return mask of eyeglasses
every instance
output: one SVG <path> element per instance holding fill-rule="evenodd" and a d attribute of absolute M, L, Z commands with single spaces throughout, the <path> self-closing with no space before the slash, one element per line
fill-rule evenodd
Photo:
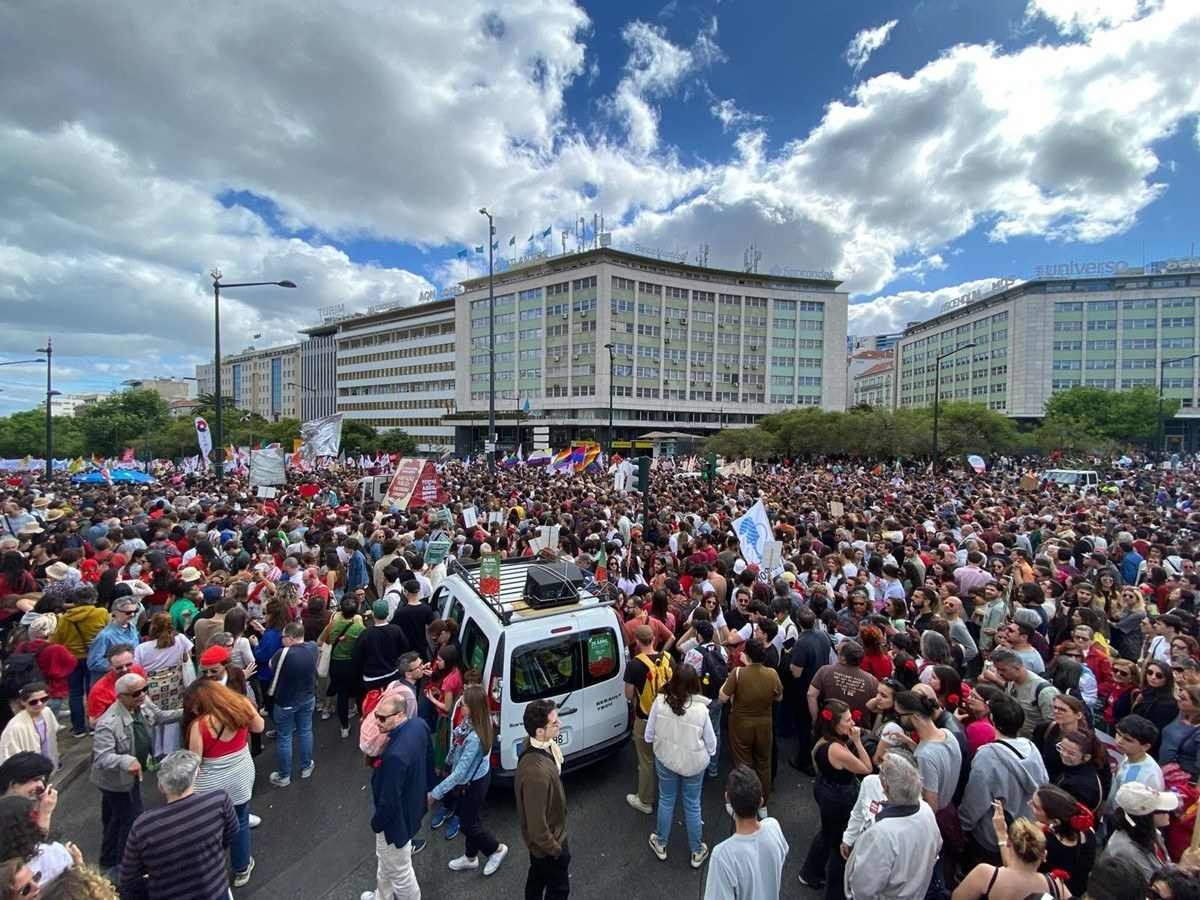
<path fill-rule="evenodd" d="M 133 667 L 133 663 L 128 663 L 121 665 L 113 665 L 112 668 L 114 672 L 118 673 L 122 673 L 130 671 Z"/>
<path fill-rule="evenodd" d="M 200 673 L 204 676 L 209 677 L 215 677 L 221 675 L 223 670 L 222 667 L 213 667 L 211 668 L 202 668 Z"/>
<path fill-rule="evenodd" d="M 375 719 L 379 722 L 385 722 L 396 715 L 396 713 L 386 714 L 374 713 Z"/>
<path fill-rule="evenodd" d="M 146 693 L 147 689 L 145 687 L 132 691 L 126 692 L 123 696 L 133 697 L 137 697 L 141 696 Z"/>

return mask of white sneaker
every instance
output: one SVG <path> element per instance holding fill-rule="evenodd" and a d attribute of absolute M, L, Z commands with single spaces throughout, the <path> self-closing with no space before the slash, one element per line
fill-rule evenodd
<path fill-rule="evenodd" d="M 641 813 L 649 815 L 653 812 L 653 807 L 641 802 L 637 794 L 627 794 L 625 799 L 628 805 Z"/>
<path fill-rule="evenodd" d="M 360 896 L 360 900 L 376 900 L 376 892 L 372 890 L 373 891 L 366 891 L 362 892 Z"/>
<path fill-rule="evenodd" d="M 472 858 L 463 855 L 451 860 L 448 864 L 449 869 L 453 871 L 464 871 L 477 869 L 479 866 L 478 857 Z"/>
<path fill-rule="evenodd" d="M 483 871 L 484 876 L 490 876 L 497 870 L 505 858 L 509 850 L 506 844 L 502 843 L 498 845 L 496 852 L 489 856 Z"/>
<path fill-rule="evenodd" d="M 260 817 L 254 814 L 248 814 L 248 824 L 251 829 L 257 828 L 261 825 L 262 821 Z"/>
<path fill-rule="evenodd" d="M 350 733 L 350 729 L 348 727 L 340 728 L 340 735 L 343 739 L 348 737 Z"/>
<path fill-rule="evenodd" d="M 310 778 L 315 768 L 315 760 L 306 766 L 301 768 L 300 773 L 300 777 L 304 779 Z"/>
<path fill-rule="evenodd" d="M 269 782 L 274 786 L 284 788 L 290 785 L 291 781 L 290 777 L 285 777 L 276 772 L 272 772 L 269 776 Z"/>
<path fill-rule="evenodd" d="M 709 854 L 709 848 L 706 844 L 702 842 L 699 850 L 691 854 L 690 861 L 691 867 L 695 869 L 699 869 L 707 859 Z"/>
<path fill-rule="evenodd" d="M 655 856 L 661 861 L 667 860 L 667 848 L 653 831 L 649 836 L 648 842 L 651 849 Z"/>
<path fill-rule="evenodd" d="M 251 857 L 248 865 L 244 870 L 235 873 L 232 882 L 232 886 L 239 888 L 247 884 L 256 865 L 254 858 Z"/>

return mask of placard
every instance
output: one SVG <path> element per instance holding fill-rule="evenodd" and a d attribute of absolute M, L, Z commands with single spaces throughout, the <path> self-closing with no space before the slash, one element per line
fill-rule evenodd
<path fill-rule="evenodd" d="M 465 527 L 468 529 L 474 529 L 478 521 L 478 514 L 474 504 L 463 508 L 462 513 Z"/>
<path fill-rule="evenodd" d="M 258 485 L 256 496 L 265 499 L 272 499 L 276 497 L 276 490 L 274 487 L 263 485 Z"/>
<path fill-rule="evenodd" d="M 427 542 L 424 558 L 425 565 L 435 566 L 441 563 L 447 556 L 451 543 L 449 539 L 441 538 Z"/>
<path fill-rule="evenodd" d="M 835 519 L 841 518 L 844 514 L 844 507 L 842 503 L 838 501 L 830 501 L 829 508 L 830 516 Z"/>
<path fill-rule="evenodd" d="M 486 552 L 481 555 L 479 571 L 480 575 L 480 592 L 486 596 L 497 596 L 500 591 L 500 575 L 502 554 L 496 552 Z"/>

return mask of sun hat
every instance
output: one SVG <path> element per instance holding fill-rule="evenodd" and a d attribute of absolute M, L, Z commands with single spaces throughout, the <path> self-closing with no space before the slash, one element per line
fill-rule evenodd
<path fill-rule="evenodd" d="M 1177 808 L 1180 796 L 1170 791 L 1158 791 L 1139 782 L 1128 782 L 1120 787 L 1115 796 L 1116 805 L 1130 815 L 1142 816 L 1158 812 L 1172 812 Z"/>

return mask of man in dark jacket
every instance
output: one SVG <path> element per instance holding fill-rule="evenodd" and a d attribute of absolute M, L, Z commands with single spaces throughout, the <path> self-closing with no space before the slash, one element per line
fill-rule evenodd
<path fill-rule="evenodd" d="M 561 778 L 562 755 L 556 742 L 560 727 L 554 702 L 537 699 L 526 706 L 523 719 L 528 738 L 518 762 L 514 788 L 517 809 L 523 840 L 531 853 L 524 897 L 544 900 L 566 900 L 570 889 L 569 863 L 570 859 L 566 829 L 566 800 Z"/>
<path fill-rule="evenodd" d="M 432 748 L 429 727 L 419 718 L 408 719 L 406 705 L 402 697 L 390 695 L 381 699 L 371 714 L 376 717 L 380 731 L 388 735 L 388 743 L 371 778 L 374 811 L 370 826 L 376 834 L 377 890 L 364 892 L 360 900 L 415 900 L 420 897 L 420 890 L 412 864 L 413 839 L 419 830 L 426 805 L 427 792 L 434 785 Z"/>

